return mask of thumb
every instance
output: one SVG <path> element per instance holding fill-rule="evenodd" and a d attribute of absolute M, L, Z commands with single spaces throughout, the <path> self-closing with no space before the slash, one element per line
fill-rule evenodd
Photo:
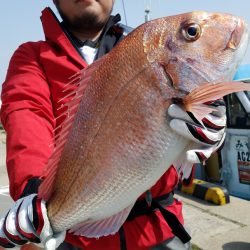
<path fill-rule="evenodd" d="M 46 250 L 54 250 L 59 247 L 59 246 L 64 240 L 66 235 L 66 231 L 62 232 L 57 234 L 55 234 L 51 237 L 47 237 L 49 238 L 44 241 L 44 246 Z"/>

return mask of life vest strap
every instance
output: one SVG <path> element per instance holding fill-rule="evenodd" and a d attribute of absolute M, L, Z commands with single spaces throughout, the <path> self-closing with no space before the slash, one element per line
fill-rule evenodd
<path fill-rule="evenodd" d="M 140 200 L 137 201 L 131 211 L 126 221 L 130 221 L 139 216 L 144 215 L 148 215 L 156 211 L 160 211 L 163 217 L 171 229 L 173 234 L 179 238 L 184 244 L 190 241 L 191 239 L 190 235 L 187 232 L 175 214 L 167 210 L 167 206 L 169 206 L 174 203 L 173 192 L 154 198 L 152 198 L 152 201 L 150 207 L 146 199 Z"/>
<path fill-rule="evenodd" d="M 191 237 L 180 222 L 176 215 L 166 209 L 166 207 L 162 206 L 163 205 L 159 202 L 157 202 L 153 199 L 151 207 L 154 209 L 158 208 L 160 211 L 166 222 L 167 222 L 171 229 L 173 234 L 179 238 L 184 244 L 190 241 L 191 239 Z"/>
<path fill-rule="evenodd" d="M 128 217 L 127 216 L 127 221 L 130 221 L 139 216 L 144 215 L 150 214 L 158 208 L 154 207 L 156 208 L 152 207 L 152 202 L 160 203 L 161 205 L 165 207 L 170 205 L 173 204 L 174 199 L 173 197 L 173 193 L 169 193 L 155 198 L 152 198 L 151 205 L 150 207 L 146 199 L 138 200 L 137 200 Z"/>

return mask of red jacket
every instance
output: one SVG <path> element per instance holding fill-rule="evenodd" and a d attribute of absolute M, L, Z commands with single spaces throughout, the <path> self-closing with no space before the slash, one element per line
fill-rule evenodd
<path fill-rule="evenodd" d="M 21 45 L 16 51 L 11 59 L 5 82 L 2 88 L 2 104 L 1 117 L 2 123 L 7 133 L 7 165 L 10 182 L 10 193 L 14 200 L 18 199 L 22 193 L 29 179 L 36 177 L 40 177 L 43 173 L 43 169 L 53 149 L 50 145 L 53 139 L 55 126 L 58 126 L 55 121 L 55 116 L 59 115 L 62 110 L 57 110 L 59 106 L 58 102 L 63 94 L 62 89 L 64 85 L 73 74 L 86 67 L 86 63 L 79 54 L 67 37 L 51 11 L 46 8 L 43 12 L 41 17 L 45 35 L 47 41 L 29 42 Z M 173 236 L 168 225 L 161 215 L 159 211 L 157 211 L 148 216 L 144 215 L 137 217 L 131 221 L 125 222 L 123 227 L 128 250 L 141 249 L 147 249 L 156 244 Z M 78 237 L 68 234 L 66 240 L 76 245 L 85 249 L 120 249 L 120 239 L 118 233 L 114 235 L 97 239 L 88 239 L 84 237 Z M 153 197 L 157 197 L 170 192 L 174 189 L 178 181 L 178 177 L 175 170 L 172 166 L 162 177 L 151 190 Z M 179 219 L 183 223 L 182 212 L 182 204 L 178 201 L 174 199 L 174 203 L 168 207 Z"/>

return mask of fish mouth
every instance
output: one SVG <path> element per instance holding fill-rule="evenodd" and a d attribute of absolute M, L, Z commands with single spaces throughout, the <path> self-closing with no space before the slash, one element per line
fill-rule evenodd
<path fill-rule="evenodd" d="M 249 33 L 248 28 L 246 24 L 242 19 L 238 19 L 235 28 L 231 34 L 230 38 L 226 46 L 226 48 L 228 48 L 234 50 L 238 49 L 245 35 L 249 36 Z"/>
<path fill-rule="evenodd" d="M 238 19 L 236 22 L 236 26 L 232 33 L 230 38 L 225 49 L 229 48 L 230 49 L 235 53 L 234 58 L 230 65 L 231 69 L 231 70 L 228 71 L 228 75 L 227 76 L 224 80 L 232 80 L 235 73 L 238 67 L 241 63 L 243 60 L 245 53 L 246 55 L 247 48 L 249 44 L 249 37 L 250 39 L 249 29 L 248 25 L 242 19 Z"/>

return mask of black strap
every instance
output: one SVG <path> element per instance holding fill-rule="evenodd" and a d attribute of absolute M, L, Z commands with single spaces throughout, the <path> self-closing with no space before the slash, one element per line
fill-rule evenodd
<path fill-rule="evenodd" d="M 130 221 L 134 219 L 135 217 L 143 215 L 151 214 L 155 209 L 150 206 L 145 199 L 141 200 L 138 200 L 135 204 L 130 213 L 127 219 L 127 221 Z M 168 206 L 172 204 L 174 200 L 173 195 L 173 193 L 170 193 L 153 199 L 154 201 L 159 202 L 160 202 L 162 206 Z"/>
<path fill-rule="evenodd" d="M 125 236 L 124 229 L 122 226 L 119 230 L 120 244 L 120 250 L 127 250 L 126 241 Z"/>
<path fill-rule="evenodd" d="M 187 232 L 176 216 L 165 208 L 173 203 L 174 199 L 173 197 L 173 193 L 170 193 L 165 195 L 155 198 L 152 199 L 151 205 L 149 205 L 145 199 L 137 201 L 131 211 L 126 221 L 130 221 L 134 219 L 135 217 L 143 215 L 148 215 L 157 210 L 159 210 L 171 229 L 173 234 L 179 238 L 184 244 L 190 241 L 191 239 L 190 235 Z M 126 241 L 123 227 L 119 230 L 120 240 L 120 249 L 122 250 L 126 250 Z"/>
<path fill-rule="evenodd" d="M 39 185 L 41 184 L 42 180 L 38 178 L 33 178 L 29 179 L 25 187 L 21 196 L 19 197 L 22 198 L 31 194 L 35 194 L 38 193 Z"/>
<path fill-rule="evenodd" d="M 153 198 L 152 202 L 151 207 L 155 209 L 158 208 L 160 211 L 166 222 L 167 222 L 171 229 L 174 235 L 178 237 L 184 244 L 190 241 L 191 239 L 190 235 L 187 232 L 176 216 L 160 204 L 160 202 L 156 202 Z"/>

